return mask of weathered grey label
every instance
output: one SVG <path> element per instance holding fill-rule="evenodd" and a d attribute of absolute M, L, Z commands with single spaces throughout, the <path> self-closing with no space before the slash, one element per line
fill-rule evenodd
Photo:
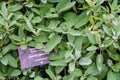
<path fill-rule="evenodd" d="M 50 60 L 48 58 L 50 55 L 50 53 L 45 53 L 43 48 L 38 50 L 37 50 L 34 48 L 29 48 L 29 47 L 25 50 L 20 49 L 22 48 L 18 48 L 18 51 L 20 60 L 21 68 L 24 69 L 37 66 L 40 66 L 50 63 Z"/>

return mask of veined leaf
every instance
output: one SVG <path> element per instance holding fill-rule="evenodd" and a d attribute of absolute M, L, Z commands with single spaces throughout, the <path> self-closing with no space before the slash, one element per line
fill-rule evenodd
<path fill-rule="evenodd" d="M 63 1 L 57 5 L 60 5 L 58 6 L 60 7 L 56 6 L 58 7 L 56 8 L 58 12 L 59 13 L 67 10 L 74 6 L 76 2 L 75 1 L 71 2 L 67 1 Z"/>
<path fill-rule="evenodd" d="M 96 39 L 94 34 L 88 33 L 87 34 L 89 40 L 92 44 L 96 44 Z"/>
<path fill-rule="evenodd" d="M 105 25 L 103 25 L 103 29 L 106 33 L 107 35 L 112 36 L 112 31 Z"/>
<path fill-rule="evenodd" d="M 11 39 L 15 41 L 22 41 L 22 38 L 13 34 L 13 35 L 10 36 Z"/>
<path fill-rule="evenodd" d="M 0 58 L 1 63 L 3 63 L 5 65 L 9 64 L 8 63 L 8 59 L 5 55 L 4 58 L 3 56 L 1 60 Z"/>
<path fill-rule="evenodd" d="M 83 35 L 84 36 L 80 31 L 72 29 L 70 29 L 66 32 L 69 34 L 73 36 L 79 36 Z"/>
<path fill-rule="evenodd" d="M 75 49 L 81 51 L 84 38 L 85 37 L 79 36 L 81 37 L 76 37 L 74 45 Z"/>
<path fill-rule="evenodd" d="M 51 20 L 51 22 L 49 24 L 48 28 L 52 29 L 53 30 L 57 27 L 60 22 L 59 20 Z"/>
<path fill-rule="evenodd" d="M 57 61 L 52 61 L 50 64 L 50 65 L 55 66 L 66 66 L 67 64 L 68 63 L 64 62 L 64 60 L 55 60 Z"/>
<path fill-rule="evenodd" d="M 15 69 L 11 74 L 11 76 L 15 76 L 13 77 L 20 75 L 21 73 L 21 71 L 17 69 Z"/>
<path fill-rule="evenodd" d="M 92 61 L 90 58 L 84 57 L 80 59 L 79 62 L 80 65 L 89 65 L 93 62 Z"/>
<path fill-rule="evenodd" d="M 106 47 L 110 46 L 113 42 L 113 40 L 111 39 L 107 40 L 104 40 L 103 43 L 104 47 Z"/>
<path fill-rule="evenodd" d="M 58 35 L 55 35 L 54 37 L 50 39 L 46 45 L 45 50 L 45 52 L 49 52 L 54 49 L 55 46 L 61 42 L 62 37 Z"/>
<path fill-rule="evenodd" d="M 24 17 L 25 21 L 26 21 L 27 25 L 31 32 L 33 32 L 35 34 L 36 33 L 34 28 L 33 27 L 33 26 L 30 21 L 30 20 L 27 19 L 29 18 Z"/>
<path fill-rule="evenodd" d="M 38 16 L 37 16 L 34 18 L 33 19 L 31 22 L 35 24 L 38 23 L 40 23 L 42 20 L 42 18 Z"/>
<path fill-rule="evenodd" d="M 76 19 L 75 21 L 76 25 L 75 23 L 75 28 L 79 28 L 84 25 L 89 21 L 89 15 L 86 14 L 86 11 L 82 12 Z"/>
<path fill-rule="evenodd" d="M 103 56 L 104 55 L 100 54 L 98 56 L 97 54 L 96 60 L 96 64 L 99 71 L 101 71 L 103 68 Z"/>
<path fill-rule="evenodd" d="M 70 24 L 72 27 L 75 23 L 75 19 L 76 21 L 77 14 L 76 14 L 72 12 L 69 12 L 65 14 L 64 17 L 65 21 L 70 23 Z"/>
<path fill-rule="evenodd" d="M 13 56 L 9 54 L 7 54 L 7 56 L 5 57 L 7 57 L 9 61 L 8 62 L 9 65 L 15 68 L 18 66 L 17 63 L 17 62 Z"/>

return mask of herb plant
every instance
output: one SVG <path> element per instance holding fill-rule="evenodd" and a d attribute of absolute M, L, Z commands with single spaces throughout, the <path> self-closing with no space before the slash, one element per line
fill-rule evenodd
<path fill-rule="evenodd" d="M 0 2 L 0 80 L 57 80 L 119 80 L 120 78 L 120 22 L 120 7 L 119 0 L 25 0 L 27 1 L 21 0 L 7 0 Z M 19 60 L 17 49 L 20 46 L 23 50 L 29 47 L 33 47 L 37 49 L 45 48 L 45 52 L 54 52 L 50 56 L 51 63 L 42 67 L 38 67 L 30 68 L 25 70 L 21 70 Z"/>

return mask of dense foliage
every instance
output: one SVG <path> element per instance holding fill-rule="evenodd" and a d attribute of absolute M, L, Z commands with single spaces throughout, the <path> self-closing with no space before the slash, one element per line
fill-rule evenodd
<path fill-rule="evenodd" d="M 120 15 L 119 17 L 120 11 L 120 6 L 118 0 L 25 0 L 6 0 L 0 2 L 0 80 L 120 80 Z M 43 48 L 43 45 L 47 45 L 44 47 L 46 52 L 51 52 L 55 53 L 48 58 L 52 61 L 50 64 L 39 67 L 30 68 L 25 70 L 21 70 L 19 60 L 17 48 L 20 46 L 23 50 L 28 47 L 34 47 L 37 49 Z"/>

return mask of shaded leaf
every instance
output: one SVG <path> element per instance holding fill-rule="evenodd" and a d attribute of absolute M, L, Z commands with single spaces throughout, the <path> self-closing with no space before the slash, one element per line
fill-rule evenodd
<path fill-rule="evenodd" d="M 11 74 L 11 76 L 15 76 L 15 77 L 21 74 L 21 71 L 17 69 L 15 69 Z"/>
<path fill-rule="evenodd" d="M 114 72 L 110 71 L 109 71 L 107 75 L 107 80 L 118 80 L 116 79 L 117 77 L 117 76 Z"/>
<path fill-rule="evenodd" d="M 19 4 L 16 4 L 12 6 L 8 6 L 8 11 L 13 11 L 14 12 L 19 10 L 22 9 L 23 6 Z"/>

